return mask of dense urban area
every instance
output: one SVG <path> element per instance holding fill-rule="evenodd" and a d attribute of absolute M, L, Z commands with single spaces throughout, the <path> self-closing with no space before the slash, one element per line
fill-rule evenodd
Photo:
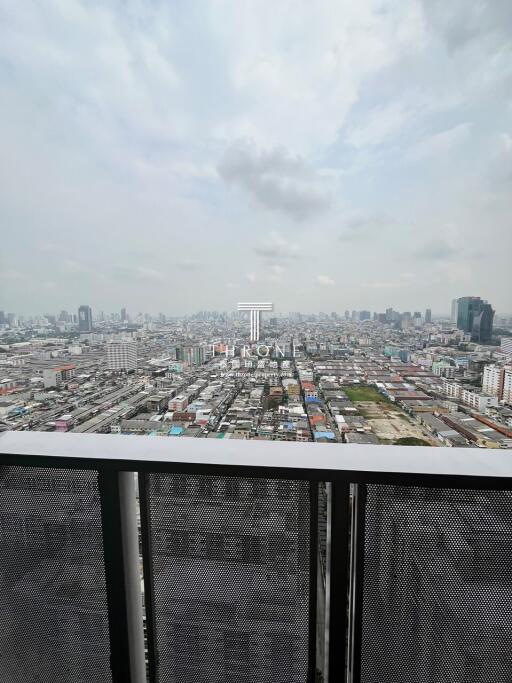
<path fill-rule="evenodd" d="M 242 304 L 235 313 L 203 312 L 180 318 L 127 313 L 126 308 L 115 314 L 94 314 L 89 306 L 80 306 L 76 314 L 66 313 L 28 318 L 0 312 L 0 429 L 138 434 L 154 436 L 411 445 L 439 445 L 465 447 L 512 448 L 512 317 L 495 317 L 492 306 L 478 297 L 465 297 L 452 301 L 451 317 L 432 316 L 431 311 L 400 313 L 390 308 L 383 313 L 353 311 L 313 314 L 290 313 L 286 317 L 272 312 L 257 315 L 258 329 Z"/>

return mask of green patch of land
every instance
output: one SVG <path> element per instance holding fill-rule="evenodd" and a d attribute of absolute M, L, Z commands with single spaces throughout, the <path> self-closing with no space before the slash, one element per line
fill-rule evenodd
<path fill-rule="evenodd" d="M 430 446 L 430 443 L 422 439 L 415 437 L 403 437 L 394 441 L 394 445 L 417 446 Z"/>
<path fill-rule="evenodd" d="M 346 394 L 349 400 L 353 402 L 359 402 L 363 401 L 379 403 L 387 403 L 388 399 L 378 392 L 378 390 L 371 386 L 348 386 L 343 388 L 343 390 Z"/>

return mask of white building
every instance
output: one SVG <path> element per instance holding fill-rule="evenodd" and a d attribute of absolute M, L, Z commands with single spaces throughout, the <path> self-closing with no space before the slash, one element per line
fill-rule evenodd
<path fill-rule="evenodd" d="M 503 391 L 503 401 L 508 404 L 512 406 L 512 367 L 507 367 L 509 368 L 505 368 L 504 374 Z"/>
<path fill-rule="evenodd" d="M 107 343 L 107 366 L 109 370 L 118 371 L 132 371 L 137 369 L 137 341 L 116 341 Z"/>
<path fill-rule="evenodd" d="M 443 387 L 446 394 L 449 398 L 454 399 L 460 399 L 462 392 L 462 385 L 458 383 L 454 382 L 445 382 Z"/>
<path fill-rule="evenodd" d="M 510 357 L 512 357 L 512 338 L 508 338 L 504 337 L 501 340 L 501 351 L 505 354 Z"/>
<path fill-rule="evenodd" d="M 486 408 L 498 406 L 498 400 L 496 397 L 488 396 L 467 390 L 468 389 L 463 389 L 461 393 L 461 402 L 479 412 L 485 412 Z"/>
<path fill-rule="evenodd" d="M 504 368 L 494 365 L 487 365 L 484 369 L 482 385 L 483 392 L 491 396 L 496 396 L 501 399 L 503 391 Z"/>
<path fill-rule="evenodd" d="M 75 365 L 67 364 L 51 368 L 47 368 L 43 370 L 43 380 L 45 388 L 58 387 L 72 379 L 75 375 Z"/>
<path fill-rule="evenodd" d="M 432 369 L 433 373 L 437 376 L 449 378 L 453 379 L 455 375 L 456 368 L 449 363 L 445 361 L 440 361 L 432 363 Z"/>

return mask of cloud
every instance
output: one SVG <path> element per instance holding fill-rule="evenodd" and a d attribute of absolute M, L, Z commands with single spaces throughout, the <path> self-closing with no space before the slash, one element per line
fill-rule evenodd
<path fill-rule="evenodd" d="M 228 148 L 218 168 L 220 175 L 228 184 L 237 186 L 251 196 L 262 206 L 273 211 L 281 212 L 295 220 L 306 220 L 325 212 L 332 202 L 323 179 L 299 157 L 293 156 L 284 148 L 260 149 L 252 142 L 239 142 Z"/>
<path fill-rule="evenodd" d="M 355 125 L 349 127 L 345 134 L 345 139 L 347 143 L 357 148 L 380 145 L 394 137 L 403 130 L 404 124 L 408 117 L 408 112 L 403 102 L 392 102 L 385 105 L 376 107 L 372 109 Z"/>
<path fill-rule="evenodd" d="M 256 272 L 249 272 L 245 274 L 245 279 L 252 284 L 257 283 L 274 282 L 281 282 L 286 269 L 282 264 L 276 263 L 272 263 L 263 271 L 258 273 Z"/>
<path fill-rule="evenodd" d="M 512 6 L 509 0 L 483 0 L 479 2 L 469 3 L 464 0 L 451 0 L 447 3 L 443 0 L 421 0 L 428 26 L 435 34 L 439 35 L 448 48 L 453 51 L 461 50 L 480 39 L 492 39 L 492 49 L 498 50 L 501 42 L 500 37 L 504 40 L 508 40 L 512 31 Z"/>
<path fill-rule="evenodd" d="M 394 224 L 393 219 L 386 215 L 381 213 L 376 212 L 374 213 L 366 213 L 356 214 L 343 220 L 342 225 L 342 231 L 337 238 L 341 241 L 359 240 L 376 237 L 383 233 L 386 229 Z"/>
<path fill-rule="evenodd" d="M 256 3 L 208 0 L 201 4 L 135 0 L 102 3 L 77 0 L 2 2 L 0 29 L 0 224 L 5 227 L 0 258 L 0 308 L 25 313 L 73 310 L 85 300 L 96 310 L 118 310 L 122 307 L 175 314 L 201 310 L 230 310 L 238 296 L 270 296 L 281 310 L 394 307 L 447 309 L 452 293 L 481 292 L 503 313 L 510 311 L 511 196 L 512 175 L 510 42 L 512 5 L 508 0 L 359 0 L 322 0 L 321 4 L 266 0 Z M 343 267 L 343 288 L 319 284 L 313 271 L 336 273 Z M 386 274 L 373 278 L 397 286 L 393 291 L 365 286 L 384 265 Z M 170 298 L 168 286 L 185 277 L 188 285 Z M 404 284 L 397 273 L 413 269 L 417 276 Z M 481 255 L 477 268 L 466 244 Z M 50 280 L 57 284 L 48 290 L 39 285 Z M 224 283 L 233 283 L 239 295 L 228 289 Z"/>
<path fill-rule="evenodd" d="M 335 285 L 335 281 L 330 277 L 326 275 L 320 274 L 318 274 L 315 279 L 315 282 L 320 285 L 325 286 L 333 286 Z"/>
<path fill-rule="evenodd" d="M 452 246 L 448 242 L 441 240 L 435 240 L 424 244 L 414 252 L 417 257 L 426 261 L 442 261 L 450 259 L 462 251 Z"/>
<path fill-rule="evenodd" d="M 114 269 L 114 276 L 122 280 L 134 281 L 139 283 L 152 284 L 157 284 L 164 283 L 167 279 L 166 275 L 160 271 L 155 269 L 141 266 L 130 267 L 126 266 L 119 266 Z"/>
<path fill-rule="evenodd" d="M 438 133 L 433 134 L 424 138 L 408 150 L 405 155 L 407 160 L 412 161 L 422 161 L 431 158 L 441 162 L 445 161 L 442 155 L 447 155 L 454 149 L 467 140 L 471 132 L 472 126 L 472 122 L 464 122 Z"/>
<path fill-rule="evenodd" d="M 253 247 L 255 254 L 265 260 L 271 261 L 276 260 L 280 261 L 300 258 L 299 245 L 284 237 L 280 234 L 272 231 L 266 239 Z"/>
<path fill-rule="evenodd" d="M 175 267 L 178 269 L 186 272 L 195 271 L 202 268 L 202 264 L 198 262 L 194 261 L 180 261 L 175 264 Z"/>

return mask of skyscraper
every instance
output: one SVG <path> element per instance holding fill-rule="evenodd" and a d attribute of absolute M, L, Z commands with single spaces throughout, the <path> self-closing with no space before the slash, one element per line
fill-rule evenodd
<path fill-rule="evenodd" d="M 121 322 L 126 322 L 127 320 L 127 315 L 126 308 L 123 307 L 121 310 Z"/>
<path fill-rule="evenodd" d="M 81 305 L 78 310 L 78 314 L 79 332 L 92 332 L 92 310 L 90 306 L 86 305 Z"/>
<path fill-rule="evenodd" d="M 430 308 L 427 308 L 425 312 L 425 322 L 426 324 L 430 324 L 432 321 L 432 313 Z"/>
<path fill-rule="evenodd" d="M 490 304 L 479 297 L 462 297 L 457 300 L 457 325 L 458 329 L 470 334 L 472 341 L 481 342 L 489 342 L 492 338 L 492 331 L 494 315 L 495 312 Z"/>
<path fill-rule="evenodd" d="M 492 340 L 493 322 L 495 312 L 490 304 L 486 302 L 483 302 L 479 312 L 474 316 L 472 332 L 472 340 L 479 342 L 489 342 Z"/>
<path fill-rule="evenodd" d="M 453 324 L 457 324 L 458 314 L 458 302 L 457 298 L 452 300 L 451 311 L 451 321 Z"/>

